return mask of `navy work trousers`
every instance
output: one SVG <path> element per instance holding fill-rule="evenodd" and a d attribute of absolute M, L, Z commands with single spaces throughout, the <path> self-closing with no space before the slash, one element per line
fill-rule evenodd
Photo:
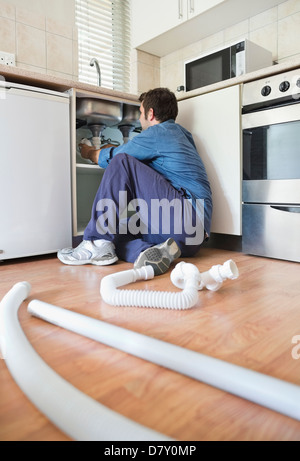
<path fill-rule="evenodd" d="M 194 256 L 203 241 L 204 235 L 203 223 L 196 213 L 190 201 L 186 199 L 185 191 L 176 189 L 160 174 L 150 167 L 130 155 L 121 153 L 115 156 L 107 166 L 93 203 L 91 219 L 84 232 L 84 240 L 106 239 L 114 243 L 118 257 L 128 262 L 134 262 L 140 253 L 151 246 L 162 243 L 170 237 L 174 239 L 181 250 L 183 256 Z M 133 214 L 128 213 L 128 205 L 134 210 Z"/>

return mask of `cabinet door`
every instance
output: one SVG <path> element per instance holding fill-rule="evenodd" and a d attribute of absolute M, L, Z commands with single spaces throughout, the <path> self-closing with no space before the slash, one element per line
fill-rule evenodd
<path fill-rule="evenodd" d="M 187 3 L 186 8 L 187 6 L 187 18 L 189 19 L 203 13 L 225 1 L 226 0 L 185 0 Z"/>
<path fill-rule="evenodd" d="M 187 0 L 135 0 L 131 0 L 132 32 L 132 47 L 135 48 L 144 43 L 160 35 L 178 25 L 187 19 Z"/>
<path fill-rule="evenodd" d="M 213 211 L 211 232 L 234 235 L 241 235 L 241 149 L 240 104 L 240 89 L 238 85 L 196 97 L 179 101 L 179 114 L 177 121 L 192 133 L 199 153 L 205 165 L 210 182 L 213 196 Z"/>
<path fill-rule="evenodd" d="M 187 20 L 199 15 L 224 2 L 226 0 L 150 0 L 131 0 L 132 34 L 132 47 L 135 48 L 151 40 L 181 24 Z"/>
<path fill-rule="evenodd" d="M 28 90 L 11 88 L 0 102 L 0 115 L 1 119 L 0 130 L 1 143 L 0 162 L 0 245 L 0 259 L 8 259 L 56 252 L 60 248 L 71 246 L 72 241 L 71 220 L 71 191 L 69 127 L 69 99 Z"/>

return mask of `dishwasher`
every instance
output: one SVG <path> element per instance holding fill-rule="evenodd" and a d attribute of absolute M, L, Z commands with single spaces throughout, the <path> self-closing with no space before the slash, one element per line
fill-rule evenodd
<path fill-rule="evenodd" d="M 71 198 L 71 185 L 69 107 L 69 94 L 4 81 L 0 81 L 0 243 L 0 260 L 54 253 L 62 247 L 71 246 L 72 242 Z"/>

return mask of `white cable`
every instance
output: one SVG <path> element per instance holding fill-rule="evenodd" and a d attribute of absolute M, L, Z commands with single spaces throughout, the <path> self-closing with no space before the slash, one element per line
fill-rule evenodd
<path fill-rule="evenodd" d="M 41 412 L 45 414 L 54 424 L 72 439 L 84 441 L 140 441 L 170 441 L 171 439 L 157 432 L 147 428 L 107 408 L 81 392 L 62 378 L 49 367 L 35 351 L 27 339 L 18 320 L 18 310 L 21 304 L 27 297 L 30 291 L 30 285 L 26 282 L 20 282 L 14 286 L 4 297 L 0 304 L 0 331 L 2 354 L 11 373 L 16 382 L 25 394 Z"/>
<path fill-rule="evenodd" d="M 300 386 L 272 377 L 214 358 L 131 331 L 60 308 L 34 299 L 29 303 L 28 309 L 31 314 L 54 324 L 89 338 L 162 366 L 190 377 L 283 414 L 300 421 Z"/>

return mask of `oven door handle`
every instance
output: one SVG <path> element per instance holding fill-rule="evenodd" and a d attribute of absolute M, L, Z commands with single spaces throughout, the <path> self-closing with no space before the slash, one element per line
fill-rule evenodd
<path fill-rule="evenodd" d="M 294 213 L 300 213 L 300 206 L 296 207 L 298 206 L 292 207 L 294 206 L 273 206 L 272 204 L 271 208 L 273 208 L 273 209 L 285 212 Z"/>
<path fill-rule="evenodd" d="M 243 130 L 250 130 L 254 128 L 290 122 L 299 121 L 299 111 L 300 99 L 297 104 L 289 105 L 291 106 L 273 108 L 272 110 L 269 109 L 256 112 L 249 113 L 242 116 L 242 126 Z"/>

